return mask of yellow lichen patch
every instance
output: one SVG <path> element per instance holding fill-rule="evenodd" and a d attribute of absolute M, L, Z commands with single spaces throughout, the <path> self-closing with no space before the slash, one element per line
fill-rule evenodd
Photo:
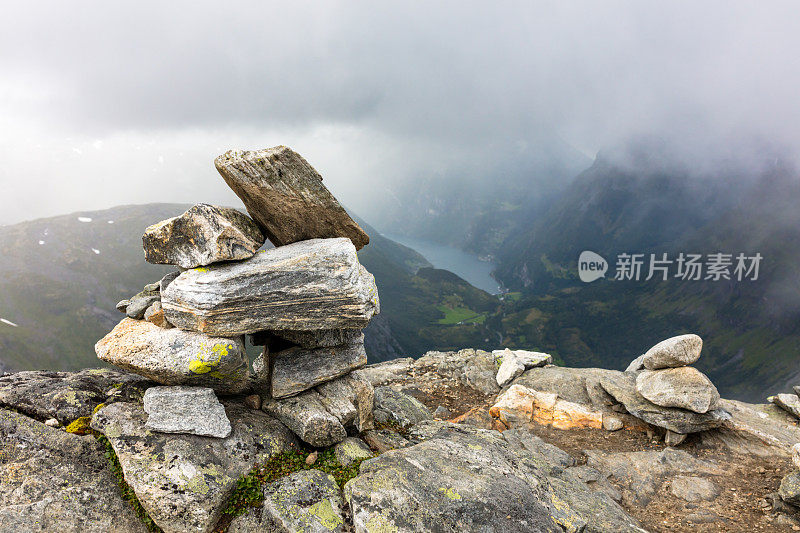
<path fill-rule="evenodd" d="M 97 412 L 107 404 L 104 403 L 99 403 L 93 410 L 93 414 L 97 413 Z"/>
<path fill-rule="evenodd" d="M 368 533 L 396 533 L 400 530 L 392 521 L 380 514 L 373 514 L 365 524 L 365 528 Z"/>
<path fill-rule="evenodd" d="M 201 473 L 198 473 L 191 478 L 190 478 L 186 484 L 186 488 L 192 492 L 202 494 L 206 494 L 210 491 L 208 485 L 205 480 L 205 476 Z"/>
<path fill-rule="evenodd" d="M 199 267 L 192 269 L 192 271 L 200 273 L 205 273 L 209 271 L 209 269 L 205 267 Z"/>
<path fill-rule="evenodd" d="M 445 497 L 446 497 L 451 500 L 458 500 L 462 499 L 462 496 L 455 490 L 451 488 L 439 488 L 439 491 L 443 493 Z"/>
<path fill-rule="evenodd" d="M 314 504 L 308 508 L 308 513 L 316 517 L 319 523 L 328 530 L 333 530 L 340 526 L 343 522 L 342 518 L 335 512 L 329 499 L 325 499 Z"/>
<path fill-rule="evenodd" d="M 91 420 L 91 417 L 80 417 L 68 425 L 65 429 L 66 432 L 81 435 L 87 434 L 91 432 L 90 424 Z"/>

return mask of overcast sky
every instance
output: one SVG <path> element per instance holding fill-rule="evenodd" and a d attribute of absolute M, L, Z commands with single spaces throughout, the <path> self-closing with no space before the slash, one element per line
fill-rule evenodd
<path fill-rule="evenodd" d="M 207 202 L 240 205 L 213 168 L 213 158 L 231 147 L 252 149 L 285 143 L 304 155 L 323 175 L 334 194 L 359 213 L 368 213 L 395 181 L 471 164 L 490 170 L 499 148 L 514 147 L 521 155 L 544 139 L 561 139 L 593 158 L 597 151 L 648 134 L 673 141 L 679 153 L 738 152 L 741 140 L 760 139 L 785 147 L 790 156 L 800 153 L 800 24 L 797 2 L 672 1 L 430 2 L 180 2 L 39 1 L 4 3 L 4 25 L 0 40 L 0 223 L 123 204 L 158 201 Z"/>

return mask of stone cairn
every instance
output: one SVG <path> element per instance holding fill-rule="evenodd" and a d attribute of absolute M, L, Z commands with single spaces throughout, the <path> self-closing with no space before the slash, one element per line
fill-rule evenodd
<path fill-rule="evenodd" d="M 380 309 L 375 279 L 359 262 L 356 254 L 370 239 L 325 187 L 319 174 L 303 157 L 283 146 L 256 151 L 230 151 L 214 160 L 219 173 L 243 202 L 250 217 L 234 209 L 198 203 L 183 214 L 147 227 L 143 237 L 144 256 L 150 263 L 175 265 L 179 268 L 116 307 L 128 316 L 94 346 L 99 359 L 163 384 L 146 390 L 143 405 L 149 416 L 146 426 L 155 431 L 198 434 L 224 438 L 231 433 L 231 425 L 216 395 L 246 395 L 245 404 L 275 416 L 305 442 L 321 448 L 344 440 L 348 434 L 373 428 L 373 386 L 353 372 L 367 363 L 362 330 Z M 264 350 L 249 369 L 244 335 Z M 276 247 L 259 251 L 267 237 Z"/>

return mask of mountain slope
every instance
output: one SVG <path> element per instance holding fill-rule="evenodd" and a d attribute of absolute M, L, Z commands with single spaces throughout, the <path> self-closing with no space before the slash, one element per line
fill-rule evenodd
<path fill-rule="evenodd" d="M 690 331 L 700 334 L 706 342 L 701 368 L 708 373 L 724 395 L 751 400 L 762 399 L 767 391 L 785 390 L 800 377 L 796 364 L 800 358 L 800 246 L 800 217 L 794 207 L 800 199 L 800 177 L 795 170 L 776 161 L 749 175 L 744 170 L 720 171 L 720 177 L 698 177 L 679 167 L 646 160 L 625 167 L 600 157 L 539 219 L 523 223 L 515 236 L 507 240 L 499 257 L 498 277 L 508 286 L 521 291 L 516 301 L 507 303 L 503 324 L 506 345 L 523 345 L 535 343 L 560 355 L 567 364 L 621 368 L 659 338 Z M 680 253 L 760 253 L 763 257 L 758 280 L 685 281 L 678 279 L 644 281 L 646 269 L 640 281 L 614 281 L 616 256 L 620 253 L 668 253 L 673 260 Z M 598 252 L 610 262 L 606 278 L 587 285 L 577 279 L 577 257 L 583 249 Z"/>

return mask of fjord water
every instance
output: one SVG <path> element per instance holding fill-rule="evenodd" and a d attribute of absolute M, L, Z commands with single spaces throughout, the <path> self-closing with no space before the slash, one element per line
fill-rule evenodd
<path fill-rule="evenodd" d="M 436 268 L 448 270 L 456 274 L 474 286 L 492 294 L 499 294 L 502 286 L 490 275 L 496 266 L 493 262 L 481 260 L 476 256 L 463 251 L 457 248 L 429 241 L 406 236 L 384 233 L 386 237 L 413 249 L 420 253 Z"/>

